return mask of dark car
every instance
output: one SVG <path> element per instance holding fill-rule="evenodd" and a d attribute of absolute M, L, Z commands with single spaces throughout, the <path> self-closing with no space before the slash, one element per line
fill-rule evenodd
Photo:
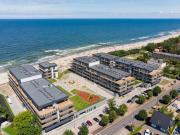
<path fill-rule="evenodd" d="M 103 115 L 104 114 L 99 114 L 99 118 L 100 116 L 102 119 Z"/>
<path fill-rule="evenodd" d="M 85 122 L 89 125 L 87 126 L 92 126 L 92 122 L 88 120 Z"/>
<path fill-rule="evenodd" d="M 87 123 L 83 122 L 82 125 L 83 126 L 87 126 Z"/>
<path fill-rule="evenodd" d="M 132 125 L 126 125 L 128 126 L 124 127 L 130 131 L 134 131 L 134 129 Z"/>
<path fill-rule="evenodd" d="M 127 103 L 131 103 L 131 102 L 130 98 L 127 102 Z"/>
<path fill-rule="evenodd" d="M 95 118 L 92 119 L 96 122 L 99 122 L 99 119 L 95 117 Z"/>

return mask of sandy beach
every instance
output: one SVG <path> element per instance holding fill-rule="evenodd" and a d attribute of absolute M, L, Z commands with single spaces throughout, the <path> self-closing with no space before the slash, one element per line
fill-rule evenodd
<path fill-rule="evenodd" d="M 56 63 L 59 67 L 59 70 L 62 71 L 66 70 L 66 69 L 70 68 L 72 62 L 74 58 L 82 56 L 91 56 L 93 54 L 102 52 L 106 53 L 118 50 L 127 50 L 131 49 L 140 48 L 147 45 L 149 43 L 157 43 L 161 42 L 170 38 L 176 37 L 180 35 L 180 32 L 172 32 L 171 34 L 164 36 L 156 38 L 149 39 L 144 41 L 136 42 L 128 44 L 124 44 L 112 46 L 109 46 L 98 48 L 93 49 L 86 51 L 79 52 L 74 54 L 60 57 L 57 56 L 55 59 L 51 60 L 48 61 Z M 2 72 L 4 73 L 0 73 L 0 84 L 3 84 L 8 82 L 8 76 L 7 72 Z"/>

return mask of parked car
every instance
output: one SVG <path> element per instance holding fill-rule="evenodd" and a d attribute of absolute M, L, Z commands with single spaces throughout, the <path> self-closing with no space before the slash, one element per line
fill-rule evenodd
<path fill-rule="evenodd" d="M 10 96 L 6 96 L 7 102 L 10 104 L 12 104 L 12 102 L 10 98 L 8 97 Z"/>
<path fill-rule="evenodd" d="M 88 126 L 87 123 L 83 122 L 82 125 L 83 126 Z"/>
<path fill-rule="evenodd" d="M 148 129 L 146 129 L 144 133 L 144 135 L 151 135 L 151 131 Z"/>
<path fill-rule="evenodd" d="M 134 127 L 131 125 L 127 125 L 125 128 L 132 132 L 133 130 L 134 132 Z"/>
<path fill-rule="evenodd" d="M 96 122 L 99 122 L 99 119 L 95 117 L 95 118 L 92 119 Z"/>
<path fill-rule="evenodd" d="M 99 118 L 100 116 L 102 119 L 103 115 L 104 114 L 99 114 Z"/>
<path fill-rule="evenodd" d="M 89 120 L 86 121 L 86 122 L 88 126 L 92 126 L 92 122 Z"/>

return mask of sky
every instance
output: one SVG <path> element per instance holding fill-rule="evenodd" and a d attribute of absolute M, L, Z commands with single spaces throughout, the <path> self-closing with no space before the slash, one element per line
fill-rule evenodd
<path fill-rule="evenodd" d="M 0 18 L 180 18 L 180 0 L 0 0 Z"/>

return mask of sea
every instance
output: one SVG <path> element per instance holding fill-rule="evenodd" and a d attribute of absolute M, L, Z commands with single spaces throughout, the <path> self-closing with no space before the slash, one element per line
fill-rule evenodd
<path fill-rule="evenodd" d="M 33 63 L 46 60 L 46 59 L 58 56 L 64 56 L 90 49 L 100 47 L 118 45 L 116 44 L 123 45 L 127 43 L 136 42 L 146 40 L 153 38 L 164 36 L 176 31 L 180 31 L 180 19 L 11 19 L 2 19 L 0 22 L 0 70 L 8 67 L 15 66 L 22 64 Z"/>

